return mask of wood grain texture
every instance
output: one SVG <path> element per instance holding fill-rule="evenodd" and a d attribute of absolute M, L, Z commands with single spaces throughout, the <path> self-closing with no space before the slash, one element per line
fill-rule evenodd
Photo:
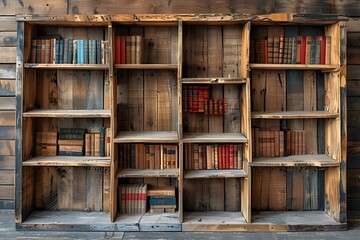
<path fill-rule="evenodd" d="M 5 80 L 0 80 L 0 94 L 1 98 L 3 96 L 9 97 L 10 96 L 15 96 L 16 90 L 16 81 L 12 79 L 3 79 Z"/>
<path fill-rule="evenodd" d="M 0 5 L 0 15 L 13 15 L 22 13 L 35 14 L 33 13 L 40 14 L 65 14 L 67 13 L 67 9 L 68 1 L 64 0 L 60 0 L 55 2 L 49 1 L 45 2 L 41 2 L 34 0 L 30 0 L 25 2 L 23 1 L 14 1 L 4 0 Z"/>
<path fill-rule="evenodd" d="M 13 16 L 17 13 L 13 13 L 9 16 L 0 16 L 0 27 L 1 31 L 12 31 L 12 32 L 16 31 L 17 27 L 16 26 L 15 16 Z M 5 14 L 0 14 L 3 15 Z"/>
<path fill-rule="evenodd" d="M 0 64 L 0 79 L 15 79 L 16 77 L 16 71 L 15 64 Z"/>
<path fill-rule="evenodd" d="M 6 46 L 4 47 L 0 47 L 0 62 L 3 63 L 7 64 L 11 63 L 15 63 L 16 61 L 16 47 L 10 46 L 12 47 Z"/>
<path fill-rule="evenodd" d="M 180 2 L 176 1 L 171 1 L 169 2 L 165 0 L 155 1 L 148 1 L 140 0 L 135 2 L 131 1 L 125 1 L 119 6 L 115 0 L 106 0 L 100 4 L 91 0 L 86 2 L 79 0 L 71 0 L 69 6 L 69 13 L 77 14 L 80 13 L 130 13 L 134 12 L 149 13 L 191 13 L 215 13 L 224 12 L 257 13 L 274 12 L 275 8 L 275 1 L 256 0 L 256 3 L 249 5 L 248 1 L 227 1 L 223 0 L 219 1 L 210 1 L 205 4 L 192 0 L 188 0 Z"/>
<path fill-rule="evenodd" d="M 0 47 L 16 47 L 17 40 L 17 36 L 16 31 L 11 31 L 13 32 L 0 32 Z M 15 55 L 16 57 L 16 54 Z"/>
<path fill-rule="evenodd" d="M 14 198 L 15 187 L 10 185 L 11 186 L 0 185 L 0 199 L 9 200 L 13 200 Z"/>

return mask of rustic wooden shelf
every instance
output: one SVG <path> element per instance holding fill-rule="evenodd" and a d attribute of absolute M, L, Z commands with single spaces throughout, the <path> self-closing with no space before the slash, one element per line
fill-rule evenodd
<path fill-rule="evenodd" d="M 124 214 L 118 213 L 114 223 L 117 227 L 118 231 L 181 231 L 181 223 L 180 216 L 179 212 L 171 213 L 161 213 L 163 214 L 149 213 L 148 212 L 144 214 Z"/>
<path fill-rule="evenodd" d="M 333 218 L 323 211 L 267 211 L 263 212 L 253 212 L 253 221 L 251 225 L 258 229 L 266 229 L 272 231 L 325 231 L 346 230 L 346 223 L 340 223 L 336 222 Z"/>
<path fill-rule="evenodd" d="M 114 67 L 116 69 L 145 69 L 162 70 L 174 70 L 178 69 L 178 64 L 115 64 Z"/>
<path fill-rule="evenodd" d="M 183 78 L 182 81 L 183 84 L 247 84 L 245 83 L 249 80 L 246 78 Z"/>
<path fill-rule="evenodd" d="M 110 167 L 110 157 L 104 157 L 82 156 L 37 156 L 39 157 L 32 158 L 23 162 L 22 163 L 23 166 L 81 166 L 102 167 Z"/>
<path fill-rule="evenodd" d="M 250 164 L 250 166 L 257 167 L 270 167 L 279 166 L 292 167 L 296 166 L 313 167 L 335 167 L 340 165 L 341 164 L 328 156 L 324 154 L 314 154 L 312 155 L 293 155 L 286 157 L 267 157 L 253 158 L 253 160 Z"/>
<path fill-rule="evenodd" d="M 323 72 L 334 72 L 339 70 L 339 66 L 335 64 L 328 65 L 318 64 L 264 64 L 253 63 L 249 64 L 250 69 L 258 69 L 277 70 L 320 70 Z"/>
<path fill-rule="evenodd" d="M 184 212 L 182 228 L 183 231 L 201 231 L 205 229 L 208 231 L 241 231 L 241 225 L 245 229 L 246 225 L 248 225 L 246 221 L 241 212 L 213 211 L 207 212 Z"/>
<path fill-rule="evenodd" d="M 219 170 L 185 170 L 184 174 L 184 178 L 186 179 L 211 178 L 238 178 L 247 177 L 248 175 L 244 170 L 240 169 L 221 169 Z"/>
<path fill-rule="evenodd" d="M 34 117 L 61 118 L 107 118 L 111 117 L 111 113 L 110 110 L 99 109 L 77 110 L 72 110 L 52 109 L 35 109 L 23 113 L 23 117 Z"/>
<path fill-rule="evenodd" d="M 327 119 L 340 117 L 338 113 L 333 113 L 325 111 L 280 111 L 278 112 L 252 112 L 252 118 L 255 119 L 320 119 L 322 118 Z"/>
<path fill-rule="evenodd" d="M 107 70 L 109 69 L 109 65 L 103 64 L 50 64 L 30 63 L 26 63 L 28 64 L 24 64 L 25 69 L 26 68 L 39 69 L 50 69 L 69 70 Z"/>
<path fill-rule="evenodd" d="M 154 143 L 164 143 L 168 142 L 171 143 L 175 143 L 179 141 L 178 135 L 176 131 L 120 131 L 114 139 L 115 144 L 116 143 L 128 143 L 133 142 Z"/>
<path fill-rule="evenodd" d="M 183 141 L 187 143 L 217 143 L 222 142 L 222 143 L 226 142 L 237 143 L 246 143 L 249 141 L 248 140 L 243 134 L 239 133 L 184 133 L 184 136 Z"/>
<path fill-rule="evenodd" d="M 118 178 L 135 178 L 154 177 L 171 177 L 175 178 L 179 177 L 179 169 L 119 169 L 117 175 Z"/>

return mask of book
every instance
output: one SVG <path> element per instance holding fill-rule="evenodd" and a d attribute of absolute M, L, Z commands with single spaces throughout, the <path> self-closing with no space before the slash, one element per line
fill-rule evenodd
<path fill-rule="evenodd" d="M 85 129 L 81 128 L 60 128 L 59 131 L 59 133 L 65 133 L 80 134 L 85 134 Z"/>
<path fill-rule="evenodd" d="M 176 205 L 176 199 L 175 197 L 163 196 L 151 196 L 149 199 L 149 203 L 150 207 L 156 205 Z"/>
<path fill-rule="evenodd" d="M 82 156 L 84 155 L 82 151 L 81 152 L 67 151 L 59 151 L 59 154 L 57 155 L 62 156 Z"/>
<path fill-rule="evenodd" d="M 115 36 L 115 64 L 120 64 L 121 62 L 121 36 Z"/>
<path fill-rule="evenodd" d="M 61 133 L 60 131 L 59 135 L 59 139 L 60 139 L 77 140 L 75 139 L 79 140 L 82 140 L 84 136 L 84 134 L 72 133 Z"/>
<path fill-rule="evenodd" d="M 58 145 L 67 145 L 82 146 L 84 145 L 84 140 L 82 139 L 59 139 L 58 141 Z"/>
<path fill-rule="evenodd" d="M 105 155 L 105 131 L 106 131 L 105 127 L 102 127 L 100 130 L 99 139 L 100 137 L 99 142 L 100 140 L 99 146 L 100 144 L 99 149 L 99 155 L 100 157 L 104 157 Z"/>
<path fill-rule="evenodd" d="M 167 187 L 161 187 L 151 188 L 147 189 L 147 196 L 175 196 L 176 192 L 176 188 L 174 187 L 170 187 L 171 186 Z"/>
<path fill-rule="evenodd" d="M 83 152 L 83 146 L 81 145 L 60 145 L 59 143 L 59 151 L 70 152 Z"/>

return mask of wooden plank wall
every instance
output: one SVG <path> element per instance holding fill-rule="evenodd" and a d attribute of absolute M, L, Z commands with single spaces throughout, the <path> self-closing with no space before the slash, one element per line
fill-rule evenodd
<path fill-rule="evenodd" d="M 359 183 L 360 169 L 360 140 L 359 135 L 360 117 L 360 107 L 358 103 L 360 95 L 360 73 L 358 65 L 360 64 L 360 31 L 359 26 L 360 9 L 357 1 L 325 0 L 254 0 L 250 2 L 246 0 L 212 0 L 205 2 L 194 0 L 173 1 L 167 0 L 125 0 L 121 1 L 113 0 L 96 1 L 92 0 L 60 0 L 56 1 L 22 0 L 3 0 L 0 4 L 0 208 L 14 208 L 14 162 L 15 114 L 15 67 L 16 29 L 15 14 L 21 13 L 32 14 L 68 14 L 121 13 L 243 13 L 258 14 L 280 12 L 339 14 L 346 15 L 353 18 L 348 34 L 348 113 L 348 130 L 349 136 L 348 149 L 348 210 L 360 210 L 360 187 Z"/>

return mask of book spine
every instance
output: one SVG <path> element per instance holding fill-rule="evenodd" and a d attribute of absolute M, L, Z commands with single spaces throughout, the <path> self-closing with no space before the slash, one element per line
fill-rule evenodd
<path fill-rule="evenodd" d="M 96 64 L 101 64 L 101 40 L 96 40 Z"/>
<path fill-rule="evenodd" d="M 102 127 L 100 130 L 100 146 L 99 153 L 100 157 L 105 157 L 105 129 L 106 131 L 105 127 Z"/>
<path fill-rule="evenodd" d="M 83 134 L 69 133 L 59 133 L 59 139 L 72 139 L 70 140 L 75 139 L 73 140 L 78 139 L 83 139 Z"/>
<path fill-rule="evenodd" d="M 150 197 L 150 198 L 149 202 L 150 206 L 161 205 L 176 205 L 176 198 L 174 197 L 163 197 L 159 198 L 155 197 Z"/>
<path fill-rule="evenodd" d="M 57 155 L 62 156 L 82 156 L 84 155 L 83 152 L 79 152 L 67 151 L 59 151 L 59 154 Z"/>
<path fill-rule="evenodd" d="M 144 40 L 143 36 L 139 35 L 136 35 L 135 38 L 135 63 L 137 64 L 141 64 L 143 63 L 144 49 Z"/>
<path fill-rule="evenodd" d="M 63 63 L 66 64 L 68 63 L 68 56 L 69 58 L 68 53 L 69 43 L 68 39 L 64 39 L 63 41 L 64 45 L 63 52 Z"/>
<path fill-rule="evenodd" d="M 126 37 L 124 36 L 120 36 L 120 62 L 121 64 L 125 64 L 126 62 Z"/>
<path fill-rule="evenodd" d="M 115 64 L 120 64 L 121 62 L 121 36 L 115 36 Z"/>
<path fill-rule="evenodd" d="M 64 39 L 59 39 L 59 62 L 57 63 L 62 64 L 64 63 Z"/>
<path fill-rule="evenodd" d="M 32 39 L 31 42 L 31 50 L 30 63 L 37 63 L 37 58 L 36 60 L 37 52 L 37 39 Z"/>

